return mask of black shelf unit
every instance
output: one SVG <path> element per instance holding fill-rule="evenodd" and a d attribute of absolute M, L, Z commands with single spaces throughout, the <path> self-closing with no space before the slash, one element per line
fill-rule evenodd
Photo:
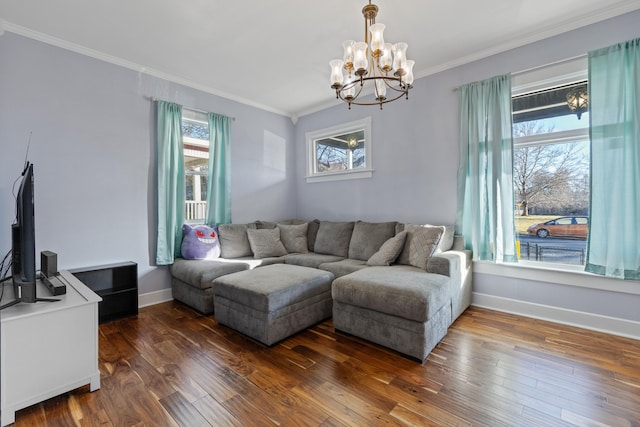
<path fill-rule="evenodd" d="M 137 263 L 131 262 L 116 263 L 69 270 L 72 274 L 97 294 L 103 298 L 99 305 L 99 323 L 138 314 L 138 284 Z"/>

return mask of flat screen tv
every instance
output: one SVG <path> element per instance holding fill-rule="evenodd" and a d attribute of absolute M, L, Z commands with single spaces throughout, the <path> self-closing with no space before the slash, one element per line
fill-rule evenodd
<path fill-rule="evenodd" d="M 12 225 L 12 272 L 15 297 L 23 302 L 35 302 L 36 298 L 35 291 L 36 276 L 35 255 L 34 195 L 33 164 L 27 164 L 16 198 L 16 223 Z"/>
<path fill-rule="evenodd" d="M 15 300 L 0 306 L 0 310 L 22 302 L 27 303 L 52 300 L 37 298 L 36 293 L 35 223 L 34 206 L 34 177 L 33 164 L 27 162 L 22 174 L 22 180 L 16 198 L 16 220 L 12 227 L 12 277 Z"/>

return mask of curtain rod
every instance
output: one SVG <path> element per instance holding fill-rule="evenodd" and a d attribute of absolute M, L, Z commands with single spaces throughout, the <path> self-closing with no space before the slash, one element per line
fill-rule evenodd
<path fill-rule="evenodd" d="M 205 114 L 209 114 L 209 112 L 207 111 L 197 109 L 189 107 L 182 106 L 183 109 L 186 109 L 190 111 Z M 152 101 L 152 102 L 159 101 L 169 102 L 171 101 L 166 101 L 158 98 L 152 97 L 145 97 L 148 99 Z M 233 120 L 231 121 L 235 121 L 237 119 L 234 117 L 229 117 Z"/>
<path fill-rule="evenodd" d="M 510 73 L 511 76 L 516 76 L 530 72 L 543 69 L 549 67 L 558 65 L 580 59 L 585 58 L 589 55 L 585 53 L 585 54 L 578 55 L 573 57 L 567 58 L 553 62 L 542 65 L 537 66 L 522 70 Z M 452 88 L 452 91 L 456 91 L 460 89 L 460 86 L 456 86 Z"/>

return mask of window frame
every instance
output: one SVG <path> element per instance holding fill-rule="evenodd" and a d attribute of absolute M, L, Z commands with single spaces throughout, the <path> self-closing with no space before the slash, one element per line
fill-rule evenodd
<path fill-rule="evenodd" d="M 369 178 L 373 177 L 373 162 L 371 133 L 371 116 L 366 118 L 325 128 L 305 133 L 306 146 L 307 172 L 305 179 L 307 183 Z M 364 153 L 366 168 L 319 172 L 317 170 L 317 160 L 316 141 L 356 131 L 364 131 Z"/>
<path fill-rule="evenodd" d="M 202 224 L 205 222 L 207 205 L 209 201 L 205 199 L 205 215 L 201 218 L 189 219 L 187 214 L 188 210 L 187 206 L 189 202 L 202 202 L 202 200 L 188 200 L 186 190 L 188 177 L 192 176 L 194 180 L 194 187 L 196 177 L 208 177 L 209 173 L 208 171 L 187 171 L 186 163 L 186 159 L 183 160 L 184 174 L 184 186 L 185 190 L 184 211 L 184 222 L 191 225 L 198 224 Z M 181 125 L 186 121 L 199 123 L 206 126 L 208 129 L 209 124 L 206 115 L 193 110 L 183 108 L 183 111 L 181 119 Z M 182 143 L 183 155 L 186 149 L 186 145 L 198 145 L 205 146 L 203 142 L 206 142 L 207 152 L 209 156 L 211 155 L 210 146 L 210 139 L 196 138 L 182 134 Z"/>
<path fill-rule="evenodd" d="M 588 60 L 586 56 L 581 56 L 520 73 L 513 77 L 511 98 L 528 93 L 573 83 L 580 81 L 588 81 Z M 590 140 L 590 126 L 584 128 L 518 137 L 512 137 L 512 150 L 523 147 L 529 147 L 543 145 L 550 145 Z M 569 264 L 557 262 L 539 261 L 523 259 L 519 258 L 514 266 L 531 267 L 529 268 L 573 272 L 584 272 L 584 265 Z"/>

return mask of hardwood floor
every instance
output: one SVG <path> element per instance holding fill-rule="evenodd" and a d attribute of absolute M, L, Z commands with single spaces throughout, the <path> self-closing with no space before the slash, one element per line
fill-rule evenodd
<path fill-rule="evenodd" d="M 334 332 L 331 321 L 321 323 L 268 349 L 175 301 L 141 309 L 138 316 L 100 325 L 100 351 L 101 389 L 91 394 L 86 387 L 17 412 L 16 426 L 86 426 L 209 426 L 259 426 L 282 425 L 337 426 L 406 425 L 437 426 L 640 426 L 640 341 L 632 340 L 478 308 L 470 308 L 453 325 L 446 336 L 423 365 L 373 344 Z"/>

